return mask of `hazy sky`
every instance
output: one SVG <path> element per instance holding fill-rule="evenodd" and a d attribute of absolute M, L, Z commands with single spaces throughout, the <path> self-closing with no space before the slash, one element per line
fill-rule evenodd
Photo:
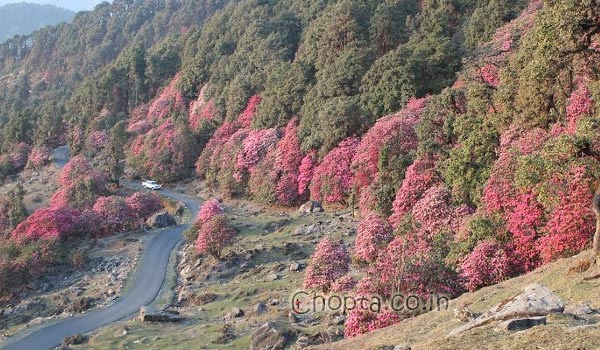
<path fill-rule="evenodd" d="M 93 9 L 94 6 L 104 1 L 105 0 L 21 0 L 0 0 L 0 5 L 10 4 L 11 3 L 26 2 L 42 4 L 52 4 L 61 7 L 69 9 L 74 11 L 89 10 Z"/>

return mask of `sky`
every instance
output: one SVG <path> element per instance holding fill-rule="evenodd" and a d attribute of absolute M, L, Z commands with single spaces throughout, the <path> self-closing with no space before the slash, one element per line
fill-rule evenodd
<path fill-rule="evenodd" d="M 0 0 L 0 5 L 11 4 L 9 3 L 27 2 L 41 4 L 50 4 L 54 5 L 75 11 L 90 10 L 94 8 L 94 6 L 104 1 L 102 0 L 22 0 Z"/>

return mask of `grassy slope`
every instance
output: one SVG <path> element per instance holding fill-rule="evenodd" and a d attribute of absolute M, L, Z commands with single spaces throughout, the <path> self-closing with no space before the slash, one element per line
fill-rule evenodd
<path fill-rule="evenodd" d="M 466 294 L 452 301 L 449 309 L 445 311 L 435 311 L 400 323 L 394 326 L 359 337 L 324 346 L 310 348 L 313 350 L 365 350 L 380 345 L 388 345 L 409 344 L 412 350 L 431 349 L 447 350 L 464 349 L 550 349 L 554 350 L 565 349 L 598 349 L 600 345 L 600 324 L 576 327 L 572 327 L 573 322 L 563 315 L 554 315 L 548 318 L 548 324 L 519 332 L 507 332 L 494 330 L 494 325 L 474 329 L 456 337 L 447 336 L 448 332 L 463 324 L 454 317 L 453 309 L 467 306 L 471 311 L 479 313 L 487 311 L 493 306 L 519 293 L 524 286 L 533 283 L 541 283 L 560 295 L 567 306 L 586 303 L 594 309 L 600 309 L 600 299 L 598 295 L 600 280 L 584 281 L 584 277 L 590 274 L 593 268 L 585 272 L 574 272 L 570 270 L 580 262 L 591 258 L 590 252 L 584 252 L 574 257 L 560 260 L 538 269 L 533 272 L 475 292 Z"/>

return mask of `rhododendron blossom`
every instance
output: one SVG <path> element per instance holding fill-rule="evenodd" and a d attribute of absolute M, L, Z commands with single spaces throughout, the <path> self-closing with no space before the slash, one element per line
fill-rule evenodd
<path fill-rule="evenodd" d="M 316 289 L 326 293 L 330 291 L 333 283 L 339 278 L 345 275 L 349 269 L 349 256 L 345 248 L 341 242 L 334 242 L 330 237 L 324 237 L 316 247 L 305 275 L 304 284 L 304 288 Z"/>
<path fill-rule="evenodd" d="M 460 272 L 465 281 L 465 286 L 469 291 L 473 291 L 479 288 L 500 282 L 509 277 L 510 271 L 510 262 L 508 254 L 495 242 L 487 241 L 480 241 L 477 245 L 465 260 L 460 264 Z"/>
<path fill-rule="evenodd" d="M 238 117 L 236 121 L 238 127 L 245 128 L 249 128 L 256 113 L 256 109 L 260 104 L 262 100 L 261 96 L 257 95 L 253 95 L 249 100 L 245 109 Z"/>
<path fill-rule="evenodd" d="M 203 123 L 212 121 L 216 115 L 217 111 L 213 100 L 208 100 L 206 96 L 206 91 L 208 86 L 206 83 L 200 90 L 198 98 L 190 103 L 189 110 L 189 114 L 188 118 L 190 126 L 192 130 L 197 130 L 201 127 Z"/>
<path fill-rule="evenodd" d="M 591 113 L 593 109 L 593 101 L 590 92 L 585 83 L 584 79 L 580 78 L 578 80 L 578 86 L 571 94 L 567 102 L 567 118 L 568 122 L 567 129 L 567 133 L 574 134 L 576 131 L 578 120 L 583 116 Z"/>
<path fill-rule="evenodd" d="M 244 172 L 252 173 L 256 165 L 264 155 L 268 152 L 270 148 L 274 146 L 278 139 L 278 133 L 276 129 L 263 129 L 259 130 L 253 130 L 249 132 L 247 137 L 243 140 L 241 152 L 237 155 L 236 168 L 236 178 L 239 182 L 241 178 L 241 173 Z"/>
<path fill-rule="evenodd" d="M 96 231 L 101 234 L 106 235 L 123 231 L 131 228 L 133 216 L 130 210 L 130 208 L 122 197 L 114 196 L 100 196 L 97 200 L 92 209 L 98 220 L 96 224 L 98 228 Z"/>
<path fill-rule="evenodd" d="M 106 131 L 104 130 L 99 130 L 91 132 L 88 136 L 88 142 L 89 146 L 97 150 L 104 148 L 108 140 L 108 135 Z"/>
<path fill-rule="evenodd" d="M 50 150 L 45 146 L 41 146 L 39 147 L 35 147 L 32 149 L 27 162 L 27 168 L 39 169 L 44 166 L 49 162 L 50 158 Z"/>
<path fill-rule="evenodd" d="M 412 208 L 426 191 L 440 180 L 435 170 L 435 162 L 431 159 L 417 159 L 407 168 L 403 182 L 396 194 L 393 204 L 393 213 L 389 220 L 395 227 L 399 224 L 404 216 L 412 210 Z"/>
<path fill-rule="evenodd" d="M 148 109 L 147 116 L 147 120 L 151 123 L 159 123 L 163 120 L 170 114 L 176 112 L 184 113 L 187 109 L 183 95 L 178 91 L 177 86 L 181 76 L 179 72 L 151 103 Z"/>
<path fill-rule="evenodd" d="M 346 275 L 342 277 L 341 277 L 334 282 L 331 287 L 331 292 L 336 293 L 338 293 L 347 292 L 351 290 L 356 286 L 357 282 L 352 276 Z"/>
<path fill-rule="evenodd" d="M 213 217 L 219 215 L 224 215 L 224 208 L 218 200 L 213 198 L 203 203 L 199 211 L 198 215 L 198 219 L 199 223 L 207 222 L 209 220 Z"/>
<path fill-rule="evenodd" d="M 203 254 L 211 254 L 215 259 L 220 259 L 222 250 L 224 247 L 232 242 L 236 234 L 235 230 L 229 226 L 226 216 L 221 214 L 213 216 L 202 224 L 198 232 L 198 236 L 196 242 L 196 247 L 199 252 Z"/>
<path fill-rule="evenodd" d="M 376 213 L 368 213 L 361 221 L 358 227 L 358 233 L 355 242 L 354 251 L 354 255 L 358 260 L 369 263 L 375 262 L 380 252 L 384 250 L 393 237 L 392 229 L 387 222 Z"/>
<path fill-rule="evenodd" d="M 148 192 L 136 192 L 124 200 L 129 208 L 132 215 L 138 218 L 145 219 L 162 208 L 161 199 L 157 194 Z"/>
<path fill-rule="evenodd" d="M 26 240 L 53 239 L 64 239 L 70 236 L 75 230 L 80 213 L 77 209 L 63 208 L 42 208 L 37 210 L 15 228 L 11 234 L 11 239 L 21 243 Z"/>
<path fill-rule="evenodd" d="M 305 194 L 308 189 L 313 176 L 315 165 L 316 165 L 317 153 L 315 150 L 310 150 L 302 159 L 299 167 L 298 182 L 298 193 L 301 195 Z"/>
<path fill-rule="evenodd" d="M 365 310 L 357 307 L 352 310 L 349 314 L 345 324 L 344 337 L 349 338 L 363 334 L 382 328 L 388 327 L 401 321 L 402 319 L 397 313 L 387 310 L 377 313 L 369 310 Z"/>
<path fill-rule="evenodd" d="M 351 171 L 351 163 L 355 153 L 360 143 L 359 138 L 353 137 L 343 141 L 335 148 L 326 155 L 321 163 L 315 169 L 310 189 L 312 198 L 318 200 L 324 200 L 328 202 L 343 202 L 348 196 L 352 187 L 353 177 Z"/>

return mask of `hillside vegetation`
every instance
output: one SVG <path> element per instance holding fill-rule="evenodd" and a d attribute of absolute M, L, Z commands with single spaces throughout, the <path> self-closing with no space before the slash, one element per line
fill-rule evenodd
<path fill-rule="evenodd" d="M 49 148 L 66 143 L 82 165 L 89 157 L 110 183 L 126 173 L 130 177 L 148 176 L 164 182 L 173 182 L 196 176 L 227 197 L 246 197 L 266 205 L 293 206 L 310 199 L 322 201 L 327 208 L 343 206 L 358 210 L 362 217 L 353 249 L 326 238 L 318 244 L 303 286 L 317 290 L 389 296 L 399 292 L 426 296 L 433 292 L 455 296 L 506 280 L 589 247 L 596 221 L 590 205 L 599 174 L 598 99 L 599 95 L 600 5 L 597 0 L 537 1 L 454 0 L 326 1 L 184 1 L 117 1 L 77 15 L 72 23 L 41 30 L 29 37 L 18 37 L 0 46 L 0 112 L 1 138 L 0 176 L 6 177 L 26 166 L 41 166 Z M 87 210 L 100 194 L 96 173 L 86 164 L 86 177 L 69 179 L 49 210 Z M 407 315 L 353 312 L 346 322 L 345 336 L 351 337 L 398 322 Z M 26 216 L 18 210 L 5 227 L 7 241 L 13 242 L 21 230 L 10 231 Z M 214 224 L 228 240 L 232 237 L 224 222 Z M 6 203 L 19 209 L 18 194 Z"/>

